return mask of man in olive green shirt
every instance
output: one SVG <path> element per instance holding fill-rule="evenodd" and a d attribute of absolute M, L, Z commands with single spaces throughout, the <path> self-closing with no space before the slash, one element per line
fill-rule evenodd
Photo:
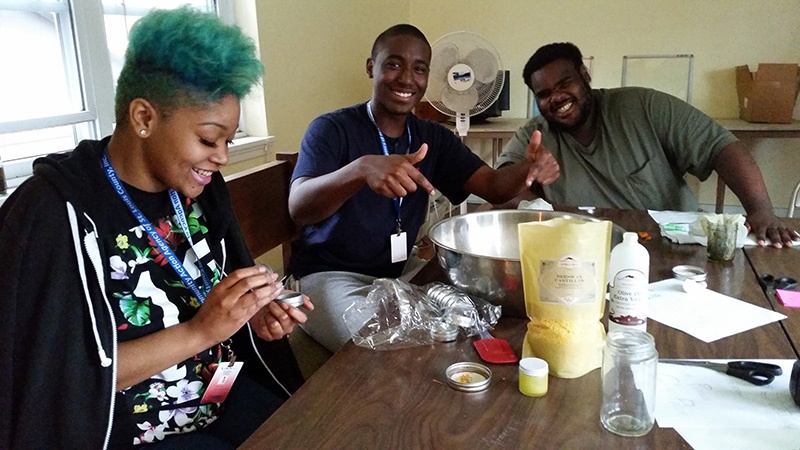
<path fill-rule="evenodd" d="M 534 93 L 541 115 L 529 120 L 505 147 L 497 162 L 501 166 L 521 161 L 534 133 L 541 132 L 541 145 L 553 154 L 560 166 L 560 178 L 548 186 L 536 186 L 532 191 L 553 204 L 613 208 L 692 211 L 698 208 L 697 199 L 682 177 L 688 172 L 703 181 L 715 170 L 741 201 L 747 213 L 747 223 L 761 246 L 769 239 L 775 247 L 791 246 L 791 241 L 799 238 L 798 233 L 775 216 L 760 172 L 751 155 L 735 137 L 712 119 L 687 103 L 670 95 L 644 88 L 590 89 L 590 78 L 579 49 L 569 42 L 543 46 L 530 58 L 523 73 L 526 84 Z"/>

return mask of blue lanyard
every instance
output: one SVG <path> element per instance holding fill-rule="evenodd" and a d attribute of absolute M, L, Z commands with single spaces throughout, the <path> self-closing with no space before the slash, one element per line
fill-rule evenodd
<path fill-rule="evenodd" d="M 168 190 L 173 207 L 176 214 L 176 221 L 183 232 L 192 249 L 194 248 L 194 244 L 191 235 L 185 213 L 178 194 L 175 190 L 171 189 Z M 201 276 L 206 294 L 210 291 L 212 285 L 203 266 L 203 263 L 198 259 L 197 267 Z M 199 299 L 201 305 L 203 301 Z"/>
<path fill-rule="evenodd" d="M 188 273 L 185 267 L 165 241 L 156 231 L 150 222 L 133 202 L 120 180 L 109 160 L 106 149 L 102 153 L 101 161 L 107 177 L 115 191 L 144 229 L 185 285 L 197 299 L 201 305 L 212 287 L 211 283 L 202 267 L 202 263 L 198 258 L 198 269 L 201 274 L 203 285 L 205 292 L 201 290 L 195 281 Z M 179 196 L 173 189 L 169 189 L 170 199 L 176 214 L 176 218 L 190 245 L 193 249 L 193 244 Z"/>
<path fill-rule="evenodd" d="M 367 102 L 367 111 L 370 119 L 376 127 L 382 147 L 383 154 L 386 156 L 390 155 L 384 134 L 381 131 L 377 125 L 371 107 L 371 102 Z M 401 231 L 401 212 L 402 198 L 396 197 L 394 199 L 394 208 L 396 213 L 397 231 L 398 235 Z M 410 125 L 406 123 L 407 127 L 408 141 L 407 153 L 410 152 L 412 142 L 412 138 L 410 130 Z"/>

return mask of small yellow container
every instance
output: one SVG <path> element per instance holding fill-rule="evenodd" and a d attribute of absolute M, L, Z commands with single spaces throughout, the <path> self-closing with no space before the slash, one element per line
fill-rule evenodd
<path fill-rule="evenodd" d="M 527 396 L 538 397 L 544 396 L 547 392 L 548 388 L 548 383 L 549 367 L 547 362 L 538 358 L 522 358 L 519 363 L 519 388 L 520 392 Z"/>

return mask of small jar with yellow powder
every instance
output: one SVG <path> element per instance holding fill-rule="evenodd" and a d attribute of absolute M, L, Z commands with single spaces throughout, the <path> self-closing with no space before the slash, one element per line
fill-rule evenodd
<path fill-rule="evenodd" d="M 546 395 L 548 388 L 548 382 L 549 368 L 548 364 L 545 360 L 538 358 L 521 358 L 519 365 L 519 391 L 525 395 L 533 397 L 540 397 Z"/>

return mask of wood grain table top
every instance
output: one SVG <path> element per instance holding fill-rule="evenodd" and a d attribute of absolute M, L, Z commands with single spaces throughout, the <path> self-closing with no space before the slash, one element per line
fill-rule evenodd
<path fill-rule="evenodd" d="M 549 378 L 549 392 L 542 398 L 525 397 L 518 391 L 518 368 L 516 364 L 488 365 L 494 374 L 488 390 L 475 393 L 458 392 L 445 384 L 445 369 L 452 363 L 463 361 L 481 362 L 472 345 L 473 338 L 462 338 L 456 341 L 391 351 L 376 351 L 356 346 L 351 341 L 325 364 L 269 419 L 249 439 L 241 448 L 315 448 L 413 449 L 584 448 L 690 448 L 675 430 L 656 427 L 647 435 L 639 438 L 624 438 L 605 431 L 599 422 L 601 388 L 599 369 L 575 379 Z M 674 245 L 660 237 L 657 226 L 644 211 L 598 210 L 594 215 L 610 219 L 627 230 L 648 232 L 652 238 L 644 243 L 651 255 L 651 282 L 669 278 L 674 264 L 693 264 L 707 269 L 709 288 L 766 308 L 771 308 L 758 282 L 753 268 L 743 250 L 739 250 L 733 261 L 726 263 L 708 262 L 705 247 L 697 245 Z M 651 320 L 647 331 L 654 336 L 660 358 L 797 358 L 781 323 L 773 323 L 709 343 Z M 508 341 L 519 356 L 528 319 L 502 318 L 493 333 Z M 434 260 L 412 280 L 415 284 L 444 279 L 442 271 Z M 790 249 L 764 255 L 764 259 L 791 259 Z M 797 262 L 789 262 L 787 266 L 770 266 L 776 270 L 798 268 Z M 747 251 L 757 261 L 761 261 L 761 251 Z"/>

